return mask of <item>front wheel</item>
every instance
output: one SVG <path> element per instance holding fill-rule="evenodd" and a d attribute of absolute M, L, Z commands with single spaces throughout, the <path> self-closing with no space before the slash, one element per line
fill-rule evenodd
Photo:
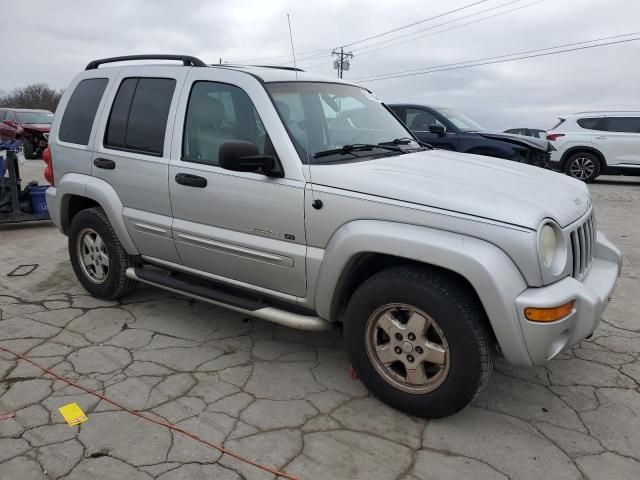
<path fill-rule="evenodd" d="M 565 165 L 565 173 L 570 176 L 579 180 L 589 183 L 599 176 L 601 168 L 599 159 L 594 155 L 590 153 L 581 153 L 583 152 L 572 155 L 566 162 Z"/>
<path fill-rule="evenodd" d="M 353 367 L 362 381 L 373 394 L 389 405 L 410 414 L 430 418 L 446 417 L 460 411 L 470 403 L 484 387 L 492 371 L 495 353 L 493 338 L 488 330 L 483 309 L 469 288 L 458 279 L 445 272 L 419 267 L 395 267 L 376 274 L 359 287 L 350 299 L 344 319 L 344 331 L 346 347 Z"/>
<path fill-rule="evenodd" d="M 135 285 L 135 281 L 126 277 L 126 269 L 133 264 L 132 259 L 125 251 L 110 223 L 104 211 L 100 208 L 91 208 L 80 212 L 73 218 L 69 231 L 68 244 L 69 254 L 74 271 L 78 279 L 85 289 L 92 295 L 99 298 L 111 300 L 125 295 L 130 292 Z"/>

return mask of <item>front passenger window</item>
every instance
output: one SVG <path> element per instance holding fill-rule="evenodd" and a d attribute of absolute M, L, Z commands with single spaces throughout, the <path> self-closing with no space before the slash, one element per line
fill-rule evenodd
<path fill-rule="evenodd" d="M 261 155 L 275 155 L 275 152 L 256 110 L 247 94 L 241 89 L 233 85 L 204 81 L 198 81 L 192 86 L 186 113 L 182 149 L 182 160 L 192 162 L 219 166 L 218 156 L 219 148 L 225 141 L 236 140 L 250 141 L 256 145 Z"/>

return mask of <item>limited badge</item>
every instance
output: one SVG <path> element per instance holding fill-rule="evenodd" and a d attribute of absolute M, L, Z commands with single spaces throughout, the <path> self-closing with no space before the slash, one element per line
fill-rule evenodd
<path fill-rule="evenodd" d="M 77 425 L 84 422 L 89 419 L 77 403 L 70 403 L 59 408 L 59 411 L 66 421 L 70 427 Z"/>

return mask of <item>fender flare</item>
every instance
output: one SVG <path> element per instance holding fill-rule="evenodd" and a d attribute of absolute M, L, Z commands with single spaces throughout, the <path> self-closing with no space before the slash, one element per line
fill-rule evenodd
<path fill-rule="evenodd" d="M 109 183 L 98 178 L 80 174 L 71 173 L 63 176 L 61 180 L 56 183 L 56 196 L 59 202 L 60 208 L 59 217 L 60 227 L 66 235 L 64 226 L 70 224 L 67 217 L 69 201 L 72 195 L 88 198 L 98 203 L 105 212 L 117 236 L 127 253 L 131 255 L 138 255 L 139 253 L 127 230 L 122 214 L 124 208 L 116 192 Z"/>
<path fill-rule="evenodd" d="M 593 154 L 602 162 L 601 169 L 603 170 L 607 168 L 607 163 L 605 158 L 603 154 L 597 148 L 590 146 L 575 146 L 569 148 L 563 153 L 559 163 L 561 172 L 565 167 L 566 162 L 574 153 L 582 151 Z"/>
<path fill-rule="evenodd" d="M 315 294 L 316 311 L 323 318 L 331 318 L 335 300 L 339 297 L 340 281 L 354 259 L 364 253 L 381 253 L 440 267 L 454 272 L 464 277 L 475 290 L 485 310 L 494 333 L 504 355 L 510 362 L 522 365 L 531 365 L 521 329 L 515 298 L 528 287 L 518 269 L 505 252 L 489 242 L 456 233 L 419 226 L 385 221 L 357 220 L 344 225 L 335 232 L 325 250 L 318 277 Z"/>

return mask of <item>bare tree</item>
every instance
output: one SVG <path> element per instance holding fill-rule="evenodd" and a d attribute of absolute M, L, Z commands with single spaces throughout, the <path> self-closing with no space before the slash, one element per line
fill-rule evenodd
<path fill-rule="evenodd" d="M 26 108 L 43 109 L 54 112 L 62 95 L 63 91 L 57 91 L 50 88 L 45 84 L 33 84 L 25 87 L 16 89 L 11 92 L 4 94 L 0 94 L 0 107 Z"/>

